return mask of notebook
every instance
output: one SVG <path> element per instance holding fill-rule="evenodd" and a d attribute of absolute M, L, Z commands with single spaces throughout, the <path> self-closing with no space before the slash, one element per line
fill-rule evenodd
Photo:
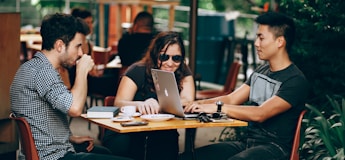
<path fill-rule="evenodd" d="M 180 97 L 176 82 L 174 73 L 157 69 L 151 69 L 152 76 L 155 87 L 158 100 L 162 112 L 167 113 L 173 114 L 178 117 L 187 118 L 195 118 L 199 115 L 197 114 L 188 114 L 184 113 L 182 103 L 181 105 Z"/>

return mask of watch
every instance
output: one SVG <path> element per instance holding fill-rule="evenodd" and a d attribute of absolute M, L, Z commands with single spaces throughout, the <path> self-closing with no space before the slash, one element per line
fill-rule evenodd
<path fill-rule="evenodd" d="M 225 104 L 221 101 L 217 101 L 216 103 L 217 107 L 217 112 L 219 112 L 220 114 L 223 104 Z"/>

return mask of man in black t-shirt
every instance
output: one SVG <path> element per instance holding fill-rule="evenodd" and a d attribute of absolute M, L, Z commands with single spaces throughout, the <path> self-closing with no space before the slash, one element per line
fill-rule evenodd
<path fill-rule="evenodd" d="M 198 160 L 209 159 L 222 159 L 231 160 L 235 159 L 256 160 L 289 159 L 293 140 L 299 115 L 304 108 L 304 104 L 308 94 L 308 83 L 304 75 L 290 59 L 288 54 L 294 39 L 295 30 L 294 21 L 290 18 L 279 13 L 270 12 L 259 16 L 256 20 L 258 26 L 255 43 L 256 50 L 259 58 L 267 62 L 256 69 L 246 82 L 233 92 L 227 95 L 205 100 L 198 101 L 188 104 L 185 108 L 185 112 L 204 112 L 208 113 L 221 112 L 232 118 L 248 121 L 247 133 L 246 137 L 238 141 L 234 141 L 214 144 L 198 148 L 195 152 Z M 222 101 L 225 105 L 218 109 L 215 101 Z M 184 153 L 181 159 L 190 159 L 190 154 Z"/>

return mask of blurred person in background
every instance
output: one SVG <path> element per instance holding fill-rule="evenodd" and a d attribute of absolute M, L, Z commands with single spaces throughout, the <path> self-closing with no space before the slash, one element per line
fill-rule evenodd
<path fill-rule="evenodd" d="M 142 11 L 137 14 L 135 18 L 132 26 L 129 30 L 129 32 L 123 35 L 119 41 L 118 46 L 118 55 L 120 56 L 122 67 L 123 65 L 124 70 L 129 66 L 143 58 L 149 45 L 155 34 L 154 27 L 154 20 L 153 16 L 149 13 L 145 11 Z"/>

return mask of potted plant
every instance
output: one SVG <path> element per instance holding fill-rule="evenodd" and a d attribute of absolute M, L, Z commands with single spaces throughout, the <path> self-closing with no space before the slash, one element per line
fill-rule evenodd
<path fill-rule="evenodd" d="M 345 143 L 345 100 L 343 97 L 335 96 L 333 97 L 327 96 L 328 102 L 327 102 L 321 106 L 307 104 L 306 107 L 310 110 L 309 115 L 304 118 L 304 124 L 306 128 L 303 136 L 301 136 L 301 143 L 302 145 L 300 154 L 302 159 L 312 160 L 321 159 L 326 160 L 337 159 L 345 159 L 344 151 Z"/>

